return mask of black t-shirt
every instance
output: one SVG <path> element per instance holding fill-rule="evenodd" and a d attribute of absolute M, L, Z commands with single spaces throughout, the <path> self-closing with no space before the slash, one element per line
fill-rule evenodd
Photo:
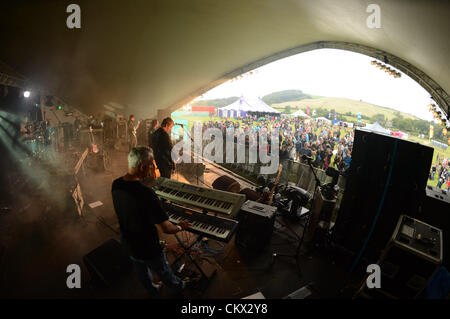
<path fill-rule="evenodd" d="M 149 259 L 161 253 L 158 232 L 155 226 L 169 219 L 162 207 L 159 199 L 152 189 L 145 186 L 138 181 L 125 181 L 122 176 L 112 183 L 112 195 L 115 211 L 118 217 L 121 233 L 123 243 L 129 251 L 130 255 L 138 259 Z"/>
<path fill-rule="evenodd" d="M 162 127 L 160 127 L 153 133 L 152 138 L 152 147 L 154 152 L 155 160 L 158 166 L 162 165 L 172 167 L 173 163 L 171 155 L 172 145 L 169 135 L 164 131 Z"/>

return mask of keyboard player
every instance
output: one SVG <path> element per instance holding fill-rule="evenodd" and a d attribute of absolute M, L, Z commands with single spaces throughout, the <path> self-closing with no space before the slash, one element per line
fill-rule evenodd
<path fill-rule="evenodd" d="M 176 276 L 172 271 L 167 261 L 165 254 L 160 245 L 157 225 L 165 234 L 174 234 L 192 226 L 187 222 L 179 222 L 176 226 L 169 221 L 166 213 L 162 208 L 160 201 L 155 192 L 141 183 L 144 179 L 155 178 L 155 170 L 153 158 L 153 152 L 149 147 L 140 146 L 132 148 L 128 155 L 128 172 L 123 176 L 115 180 L 112 185 L 112 195 L 114 207 L 119 221 L 122 242 L 127 249 L 135 267 L 139 280 L 153 297 L 159 297 L 160 286 L 154 283 L 150 269 L 155 272 L 165 285 L 171 288 L 176 292 L 181 292 L 185 287 L 186 283 Z"/>

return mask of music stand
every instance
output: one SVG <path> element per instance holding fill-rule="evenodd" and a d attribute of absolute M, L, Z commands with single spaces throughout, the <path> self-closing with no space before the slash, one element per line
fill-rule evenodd
<path fill-rule="evenodd" d="M 306 222 L 303 228 L 302 236 L 300 237 L 296 234 L 295 234 L 298 240 L 299 240 L 297 245 L 296 252 L 294 255 L 290 254 L 272 253 L 272 261 L 270 266 L 272 267 L 276 259 L 276 257 L 283 257 L 294 258 L 296 262 L 298 268 L 301 274 L 301 268 L 299 265 L 298 260 L 300 255 L 300 251 L 304 241 L 305 233 L 307 232 L 309 225 L 311 217 L 311 211 L 306 218 Z M 314 191 L 312 199 L 312 203 L 314 204 L 317 188 L 322 186 L 321 185 L 320 181 L 318 178 L 311 163 L 311 162 L 310 158 L 307 158 L 308 164 L 314 176 L 315 180 L 315 184 Z"/>
<path fill-rule="evenodd" d="M 207 276 L 200 266 L 194 259 L 191 255 L 191 248 L 196 244 L 202 241 L 204 237 L 205 236 L 199 235 L 198 235 L 194 241 L 188 246 L 184 244 L 182 240 L 180 239 L 176 233 L 175 232 L 175 236 L 180 245 L 183 249 L 183 253 L 177 256 L 175 260 L 172 264 L 177 266 L 179 259 L 180 261 L 182 257 L 186 255 L 189 259 L 195 266 L 200 273 L 202 278 L 205 278 L 208 286 L 211 281 L 212 277 L 216 276 L 217 269 L 214 269 L 213 273 L 209 276 Z M 185 230 L 188 231 L 190 230 Z M 206 286 L 205 289 L 207 288 Z"/>

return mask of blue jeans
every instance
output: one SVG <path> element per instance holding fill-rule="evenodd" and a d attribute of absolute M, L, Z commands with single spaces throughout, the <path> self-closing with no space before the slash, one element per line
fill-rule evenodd
<path fill-rule="evenodd" d="M 151 295 L 155 296 L 159 296 L 159 290 L 154 286 L 153 281 L 153 276 L 151 270 L 155 272 L 158 276 L 161 281 L 167 286 L 176 292 L 181 292 L 185 287 L 185 283 L 179 278 L 175 275 L 170 267 L 165 255 L 163 251 L 161 254 L 151 259 L 147 260 L 141 260 L 130 257 L 133 262 L 135 266 L 138 278 Z"/>

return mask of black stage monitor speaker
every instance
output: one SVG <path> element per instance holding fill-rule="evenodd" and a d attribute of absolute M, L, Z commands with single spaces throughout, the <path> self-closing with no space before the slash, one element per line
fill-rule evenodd
<path fill-rule="evenodd" d="M 237 217 L 239 223 L 235 240 L 236 245 L 247 250 L 256 252 L 261 250 L 269 244 L 272 236 L 275 217 L 276 207 L 267 205 L 248 200 L 242 205 Z"/>
<path fill-rule="evenodd" d="M 113 239 L 109 240 L 83 257 L 83 261 L 89 272 L 93 283 L 97 285 L 110 287 L 120 280 L 120 278 L 132 268 L 132 264 L 130 258 L 125 249 L 120 243 Z"/>
<path fill-rule="evenodd" d="M 343 197 L 333 233 L 333 240 L 340 246 L 356 254 L 363 252 L 365 258 L 372 262 L 377 260 L 393 232 L 400 214 L 405 214 L 413 217 L 417 216 L 419 209 L 425 198 L 425 190 L 433 155 L 433 148 L 397 138 L 357 129 L 355 133 L 351 164 L 349 168 Z M 363 245 L 367 239 L 367 246 Z"/>

